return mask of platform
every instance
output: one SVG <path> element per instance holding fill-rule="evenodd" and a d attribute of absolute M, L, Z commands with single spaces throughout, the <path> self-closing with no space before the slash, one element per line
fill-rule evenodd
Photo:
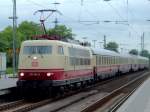
<path fill-rule="evenodd" d="M 16 84 L 17 78 L 9 78 L 6 76 L 2 76 L 0 79 L 0 90 L 4 90 L 9 88 L 16 87 Z"/>
<path fill-rule="evenodd" d="M 134 92 L 129 98 L 117 111 L 118 112 L 150 112 L 150 78 L 148 79 Z"/>

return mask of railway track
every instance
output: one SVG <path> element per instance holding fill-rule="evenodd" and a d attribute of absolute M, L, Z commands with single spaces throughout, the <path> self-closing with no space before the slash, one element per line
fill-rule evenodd
<path fill-rule="evenodd" d="M 114 112 L 129 98 L 134 92 L 145 80 L 145 78 L 146 80 L 148 76 L 149 77 L 146 73 L 144 76 L 140 76 L 126 84 L 115 90 L 110 93 L 99 100 L 98 101 L 83 109 L 81 112 L 98 112 L 103 111 Z M 109 105 L 109 108 L 107 104 L 106 106 L 106 104 L 111 102 L 113 104 Z M 118 99 L 113 101 L 113 99 L 117 98 L 115 97 L 119 97 Z"/>
<path fill-rule="evenodd" d="M 134 79 L 138 76 L 140 76 L 141 77 L 137 77 L 139 78 L 143 77 L 139 75 L 143 74 L 144 73 L 142 71 L 141 73 L 137 73 L 130 75 L 127 77 L 128 76 L 122 77 L 120 78 L 120 82 L 117 78 L 117 80 L 115 80 L 105 83 L 98 85 L 92 88 L 88 88 L 91 90 L 86 90 L 84 91 L 69 97 L 62 99 L 58 99 L 60 100 L 52 102 L 49 104 L 45 105 L 41 107 L 31 111 L 32 112 L 44 112 L 42 111 L 47 112 L 78 112 L 84 110 L 87 105 L 88 105 L 92 102 L 93 103 L 94 101 L 95 103 L 94 98 L 98 98 L 99 99 L 104 97 L 108 95 L 112 92 L 114 91 L 112 90 L 116 90 L 129 83 L 130 82 L 134 81 L 132 80 Z M 88 102 L 87 102 L 90 98 L 91 102 L 90 103 Z M 122 82 L 124 81 L 122 80 L 128 80 L 126 81 Z M 121 82 L 123 83 L 120 83 Z M 119 85 L 116 85 L 117 84 Z"/>
<path fill-rule="evenodd" d="M 124 81 L 121 81 L 126 79 L 127 81 L 123 82 L 126 83 L 132 80 L 136 77 L 144 73 L 142 72 L 139 73 L 135 73 L 130 75 L 125 75 L 121 77 L 116 78 L 104 81 L 88 87 L 83 90 L 79 90 L 76 92 L 71 92 L 67 94 L 60 97 L 52 98 L 44 100 L 34 102 L 18 101 L 19 102 L 15 104 L 15 102 L 11 104 L 12 103 L 8 104 L 11 105 L 7 107 L 7 104 L 4 104 L 6 105 L 4 109 L 4 106 L 2 107 L 3 109 L 1 110 L 0 111 L 5 112 L 25 112 L 29 111 L 34 112 L 51 112 L 62 111 L 66 108 L 90 97 L 97 96 L 97 95 L 101 97 L 102 99 L 105 95 L 106 96 L 114 90 L 114 86 L 107 88 L 108 85 L 116 85 L 115 81 L 117 82 L 119 78 L 120 80 L 119 82 L 122 82 Z M 121 85 L 118 85 L 119 87 L 115 87 L 117 88 L 121 87 L 122 85 L 122 83 L 121 84 Z M 50 108 L 45 108 L 46 106 Z M 84 112 L 82 107 L 81 111 L 82 110 Z M 85 108 L 84 108 L 85 110 L 87 109 Z M 1 109 L 1 105 L 0 108 Z M 98 95 L 99 94 L 101 95 Z"/>
<path fill-rule="evenodd" d="M 7 111 L 8 110 L 16 107 L 24 104 L 25 102 L 25 100 L 20 100 L 12 102 L 3 104 L 0 105 L 0 111 Z"/>

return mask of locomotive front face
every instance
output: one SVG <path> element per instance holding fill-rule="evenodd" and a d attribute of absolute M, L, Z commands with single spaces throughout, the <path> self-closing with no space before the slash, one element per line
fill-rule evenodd
<path fill-rule="evenodd" d="M 30 45 L 26 46 L 28 45 L 24 46 L 23 46 L 19 61 L 19 71 L 20 69 L 19 73 L 20 79 L 23 79 L 28 77 L 30 81 L 30 77 L 33 80 L 37 80 L 41 78 L 42 78 L 41 80 L 45 78 L 49 78 L 52 74 L 53 73 L 49 73 L 47 72 L 46 74 L 46 70 L 50 68 L 51 66 L 50 62 L 51 63 L 53 63 L 52 60 L 54 60 L 52 55 L 52 46 L 50 45 L 40 46 L 42 45 Z M 48 60 L 51 59 L 51 61 Z M 43 77 L 40 77 L 41 76 Z"/>
<path fill-rule="evenodd" d="M 35 82 L 43 82 L 49 85 L 48 83 L 52 83 L 52 80 L 55 80 L 61 77 L 63 73 L 63 67 L 62 67 L 60 62 L 58 58 L 57 60 L 57 56 L 55 52 L 56 50 L 55 45 L 52 43 L 39 43 L 39 41 L 37 42 L 31 42 L 23 44 L 22 45 L 19 57 L 19 73 L 18 71 L 19 78 L 18 85 L 24 86 L 22 85 L 28 82 L 29 82 L 31 86 L 33 81 L 35 83 L 32 85 L 36 85 Z"/>

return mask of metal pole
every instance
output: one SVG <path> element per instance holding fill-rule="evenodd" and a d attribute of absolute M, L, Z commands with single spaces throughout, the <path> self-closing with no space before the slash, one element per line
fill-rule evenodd
<path fill-rule="evenodd" d="M 106 43 L 107 45 L 106 40 L 106 35 L 104 35 L 104 41 L 103 39 L 104 43 L 104 50 L 106 47 Z"/>
<path fill-rule="evenodd" d="M 54 19 L 55 29 L 58 24 L 57 12 L 56 14 L 55 12 L 55 21 Z M 56 2 L 52 3 L 55 5 L 55 10 L 57 10 L 57 5 L 61 4 L 55 1 L 57 0 L 54 1 Z"/>
<path fill-rule="evenodd" d="M 94 49 L 95 47 L 95 45 L 97 40 L 92 40 L 94 45 Z"/>
<path fill-rule="evenodd" d="M 81 0 L 81 6 L 83 6 L 83 4 L 84 0 Z"/>
<path fill-rule="evenodd" d="M 144 31 L 141 37 L 141 51 L 143 51 L 145 46 L 144 39 Z"/>
<path fill-rule="evenodd" d="M 99 42 L 100 48 L 102 48 L 102 44 L 105 42 Z"/>
<path fill-rule="evenodd" d="M 16 18 L 17 20 L 16 13 L 16 0 L 13 0 L 13 19 L 12 17 L 13 21 L 13 76 L 15 76 L 16 70 L 16 25 L 17 23 Z"/>
<path fill-rule="evenodd" d="M 141 35 L 141 44 L 140 42 L 141 46 L 141 53 L 142 51 L 142 39 L 143 37 Z"/>
<path fill-rule="evenodd" d="M 143 31 L 143 51 L 145 48 L 145 40 L 144 42 L 145 38 L 144 40 L 145 36 L 145 33 Z"/>
<path fill-rule="evenodd" d="M 84 41 L 85 44 L 87 37 L 82 37 L 82 38 Z"/>

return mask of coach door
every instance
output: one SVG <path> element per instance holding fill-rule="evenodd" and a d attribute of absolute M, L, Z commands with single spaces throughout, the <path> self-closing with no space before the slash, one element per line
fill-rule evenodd
<path fill-rule="evenodd" d="M 98 56 L 96 55 L 95 54 L 94 59 L 95 63 L 94 61 L 95 64 L 93 68 L 94 78 L 94 80 L 97 80 L 97 73 L 98 61 Z"/>

